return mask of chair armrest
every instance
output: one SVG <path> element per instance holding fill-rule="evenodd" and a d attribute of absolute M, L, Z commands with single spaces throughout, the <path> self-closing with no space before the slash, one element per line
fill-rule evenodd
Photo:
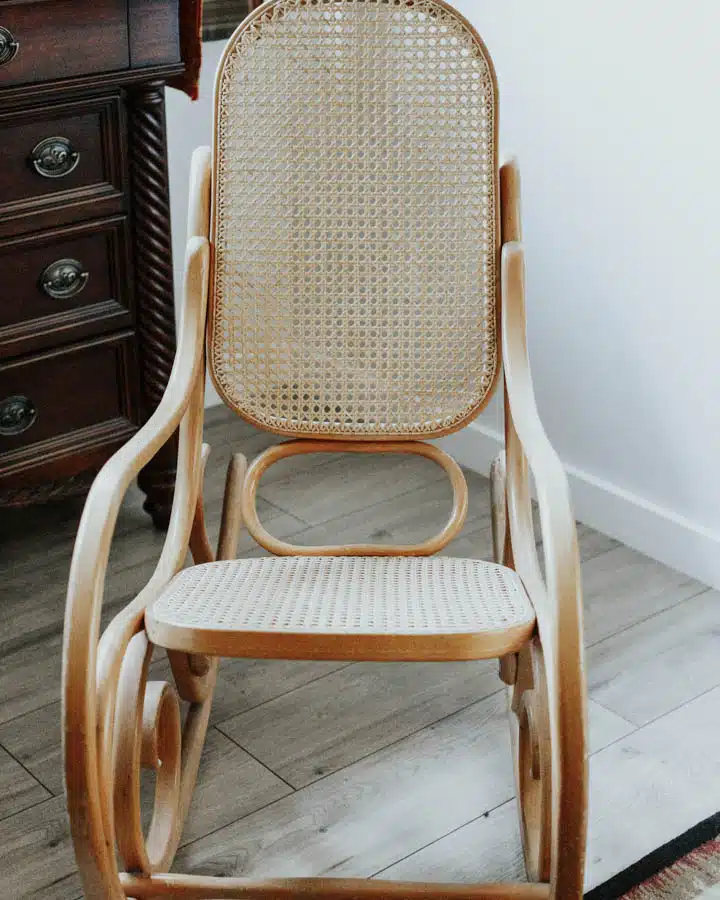
<path fill-rule="evenodd" d="M 562 465 L 543 428 L 536 405 L 527 351 L 524 288 L 524 256 L 522 246 L 517 242 L 508 242 L 502 248 L 502 335 L 507 409 L 509 418 L 507 456 L 508 521 L 515 566 L 523 579 L 537 609 L 540 627 L 553 625 L 562 629 L 564 641 L 568 632 L 581 636 L 582 616 L 576 530 L 567 478 Z M 531 519 L 528 465 L 533 474 L 540 514 L 546 577 L 542 578 L 537 558 Z"/>
<path fill-rule="evenodd" d="M 88 495 L 78 530 L 70 573 L 69 598 L 95 593 L 97 576 L 104 572 L 112 536 L 122 500 L 131 481 L 178 428 L 190 402 L 194 386 L 202 368 L 209 251 L 207 239 L 193 238 L 188 243 L 185 284 L 185 299 L 177 351 L 166 390 L 156 410 L 143 427 L 109 459 L 97 476 Z M 165 545 L 174 537 L 172 522 Z"/>
<path fill-rule="evenodd" d="M 552 748 L 550 810 L 553 839 L 561 850 L 552 854 L 550 881 L 557 886 L 558 896 L 565 896 L 563 884 L 583 883 L 579 869 L 561 868 L 559 860 L 563 852 L 582 861 L 586 826 L 587 773 L 586 754 L 587 713 L 580 572 L 576 530 L 567 479 L 561 463 L 545 433 L 536 406 L 527 351 L 524 288 L 524 258 L 521 243 L 509 240 L 502 248 L 502 331 L 506 400 L 506 494 L 511 562 L 523 581 L 534 605 L 546 679 L 550 743 Z M 545 577 L 541 574 L 535 545 L 528 468 L 534 474 L 543 543 Z"/>
<path fill-rule="evenodd" d="M 209 245 L 205 237 L 195 237 L 188 241 L 183 304 L 177 352 L 164 396 L 150 420 L 103 466 L 89 493 L 78 530 L 70 571 L 65 614 L 63 658 L 63 736 L 68 807 L 76 853 L 85 860 L 98 885 L 98 896 L 117 882 L 117 862 L 112 851 L 114 831 L 106 789 L 111 780 L 113 719 L 119 669 L 127 642 L 141 625 L 145 607 L 185 561 L 194 516 L 200 477 L 204 382 L 204 331 L 208 289 Z M 110 548 L 122 499 L 132 479 L 180 425 L 178 473 L 168 533 L 155 572 L 142 592 L 115 618 L 98 643 L 104 586 Z"/>

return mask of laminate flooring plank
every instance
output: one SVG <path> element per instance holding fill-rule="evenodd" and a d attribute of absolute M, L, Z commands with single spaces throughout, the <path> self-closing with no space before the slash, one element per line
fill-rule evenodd
<path fill-rule="evenodd" d="M 591 760 L 589 849 L 586 885 L 593 888 L 720 809 L 720 754 L 716 751 L 720 743 L 720 688 L 715 688 L 599 752 Z"/>
<path fill-rule="evenodd" d="M 675 605 L 593 646 L 587 654 L 589 693 L 600 703 L 640 726 L 667 713 L 720 683 L 720 592 L 709 591 Z"/>
<path fill-rule="evenodd" d="M 582 569 L 582 581 L 585 612 L 586 644 L 591 645 L 636 623 L 707 590 L 706 586 L 688 576 L 673 570 L 628 547 L 621 546 L 586 561 Z"/>
<path fill-rule="evenodd" d="M 18 760 L 55 796 L 63 793 L 63 775 L 62 770 L 60 705 L 58 701 L 18 717 L 0 726 L 0 744 L 8 750 Z"/>
<path fill-rule="evenodd" d="M 404 881 L 443 881 L 463 883 L 486 882 L 523 882 L 527 880 L 525 872 L 516 800 L 514 798 L 381 871 L 375 874 L 377 878 Z"/>
<path fill-rule="evenodd" d="M 220 729 L 281 777 L 297 788 L 329 774 L 497 691 L 501 687 L 496 660 L 452 663 L 355 663 L 219 725 Z"/>
<path fill-rule="evenodd" d="M 13 758 L 7 750 L 0 746 L 0 820 L 22 811 L 51 797 L 50 792 L 41 784 Z"/>
<path fill-rule="evenodd" d="M 7 900 L 25 900 L 30 897 L 45 900 L 73 900 L 82 893 L 80 878 L 77 874 L 64 797 L 57 797 L 45 801 L 5 820 L 0 821 L 0 872 L 2 876 L 3 897 Z"/>
<path fill-rule="evenodd" d="M 304 545 L 343 544 L 369 542 L 387 544 L 412 544 L 419 543 L 436 535 L 444 526 L 448 519 L 452 506 L 452 491 L 447 481 L 437 480 L 399 496 L 378 502 L 368 508 L 340 516 L 315 527 L 308 528 L 293 535 L 293 542 Z M 488 523 L 490 514 L 487 498 L 480 492 L 471 492 L 469 512 L 466 529 L 478 528 L 483 522 Z"/>
<path fill-rule="evenodd" d="M 196 789 L 181 840 L 182 845 L 204 836 L 290 793 L 292 789 L 224 735 L 212 727 L 208 732 L 201 759 Z"/>
<path fill-rule="evenodd" d="M 347 661 L 314 661 L 228 658 L 221 659 L 210 718 L 211 725 L 227 720 L 296 689 L 301 686 L 350 665 Z M 153 678 L 173 681 L 168 660 L 159 660 L 153 663 Z"/>
<path fill-rule="evenodd" d="M 720 742 L 720 688 L 715 689 L 594 753 L 590 760 L 590 813 L 586 889 L 596 886 L 720 809 L 720 758 L 715 750 Z M 467 882 L 522 877 L 523 868 L 516 808 L 514 800 L 476 820 L 382 871 L 380 877 L 419 881 L 444 879 Z"/>
<path fill-rule="evenodd" d="M 57 632 L 48 637 L 22 645 L 12 651 L 0 654 L 0 724 L 54 702 L 59 698 L 62 648 L 62 634 Z"/>
<path fill-rule="evenodd" d="M 381 455 L 346 454 L 337 457 L 327 454 L 318 454 L 326 459 L 309 469 L 303 468 L 289 476 L 267 483 L 261 482 L 258 494 L 271 503 L 311 525 L 316 525 L 362 509 L 368 509 L 378 502 L 402 495 L 448 476 L 433 462 L 417 456 L 385 454 Z M 297 457 L 289 462 L 297 461 L 297 466 L 304 457 Z"/>
<path fill-rule="evenodd" d="M 182 849 L 176 863 L 177 870 L 216 875 L 270 876 L 319 875 L 367 877 L 442 835 L 512 797 L 513 783 L 504 695 L 497 694 L 372 755 Z"/>

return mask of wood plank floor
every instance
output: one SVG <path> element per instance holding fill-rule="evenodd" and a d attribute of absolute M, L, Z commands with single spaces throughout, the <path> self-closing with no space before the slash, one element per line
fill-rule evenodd
<path fill-rule="evenodd" d="M 223 663 L 193 808 L 176 867 L 212 875 L 347 875 L 415 880 L 476 881 L 523 878 L 503 694 L 494 663 L 434 664 L 317 663 L 232 660 Z M 591 818 L 587 885 L 592 887 L 720 808 L 720 606 L 718 593 L 580 525 L 591 705 Z M 81 501 L 41 509 L 0 512 L 0 562 L 3 590 L 0 606 L 0 868 L 3 899 L 73 900 L 82 896 L 63 809 L 58 695 L 65 585 Z M 304 543 L 420 540 L 437 530 L 450 510 L 451 492 L 435 465 L 417 457 L 327 457 L 286 460 L 270 471 L 261 488 L 260 516 L 272 533 Z M 142 588 L 153 568 L 163 541 L 141 509 L 141 493 L 132 489 L 120 517 L 106 594 L 105 620 Z M 240 449 L 251 457 L 275 440 L 217 409 L 209 412 L 205 436 L 212 447 L 206 491 L 209 531 L 216 538 L 225 470 L 231 452 Z M 468 524 L 447 553 L 491 558 L 488 480 L 468 472 L 471 494 Z M 239 552 L 248 556 L 262 553 L 245 534 Z M 152 666 L 160 678 L 169 668 L 160 654 Z"/>

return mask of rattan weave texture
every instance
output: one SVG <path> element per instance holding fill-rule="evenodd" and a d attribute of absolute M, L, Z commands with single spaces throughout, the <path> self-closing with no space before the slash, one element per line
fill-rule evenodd
<path fill-rule="evenodd" d="M 179 573 L 152 607 L 152 619 L 180 628 L 231 631 L 287 631 L 295 633 L 362 634 L 441 634 L 502 632 L 511 627 L 535 622 L 535 615 L 520 580 L 512 570 L 492 563 L 462 558 L 344 557 L 290 557 L 233 560 L 195 566 Z"/>
<path fill-rule="evenodd" d="M 497 227 L 496 92 L 494 73 L 480 40 L 457 13 L 432 0 L 277 0 L 249 18 L 231 40 L 218 73 L 213 230 L 215 269 L 208 342 L 211 373 L 225 402 L 256 424 L 284 434 L 360 438 L 382 435 L 424 437 L 456 429 L 477 413 L 491 393 L 498 366 L 496 338 Z"/>

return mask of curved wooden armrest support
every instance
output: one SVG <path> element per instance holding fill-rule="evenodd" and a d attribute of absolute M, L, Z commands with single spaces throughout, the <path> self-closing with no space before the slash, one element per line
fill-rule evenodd
<path fill-rule="evenodd" d="M 87 895 L 119 898 L 117 868 L 114 856 L 106 783 L 99 769 L 98 749 L 111 733 L 116 685 L 123 653 L 133 633 L 141 627 L 143 609 L 183 564 L 197 500 L 203 389 L 203 336 L 206 312 L 209 247 L 206 238 L 189 240 L 186 264 L 185 301 L 177 352 L 165 395 L 152 417 L 104 466 L 90 490 L 78 531 L 69 578 L 64 631 L 63 682 L 64 751 L 68 803 L 73 837 Z M 103 590 L 111 542 L 122 500 L 130 482 L 180 425 L 178 475 L 169 529 L 158 565 L 147 586 L 111 624 L 98 647 Z"/>
<path fill-rule="evenodd" d="M 552 897 L 581 896 L 586 825 L 587 768 L 586 763 L 586 701 L 580 573 L 575 524 L 567 479 L 561 463 L 545 434 L 536 406 L 527 352 L 524 289 L 524 259 L 522 247 L 518 242 L 505 243 L 502 253 L 502 325 L 506 394 L 507 515 L 513 563 L 525 584 L 536 610 L 539 634 L 545 661 L 552 753 L 552 815 L 553 848 L 562 847 L 563 865 L 556 851 L 551 861 Z M 541 525 L 546 576 L 543 580 L 537 558 L 533 529 L 528 466 L 534 475 Z"/>
<path fill-rule="evenodd" d="M 530 582 L 529 590 L 541 588 L 542 579 L 536 557 L 531 515 L 528 465 L 534 476 L 540 514 L 548 591 L 539 591 L 556 601 L 540 613 L 573 618 L 576 629 L 580 622 L 579 563 L 576 541 L 576 531 L 567 478 L 560 460 L 545 432 L 537 410 L 531 376 L 526 343 L 524 289 L 524 255 L 520 243 L 512 242 L 505 245 L 502 252 L 503 291 L 502 304 L 503 328 L 503 348 L 507 404 L 510 421 L 507 455 L 508 515 L 515 564 L 519 573 Z"/>

